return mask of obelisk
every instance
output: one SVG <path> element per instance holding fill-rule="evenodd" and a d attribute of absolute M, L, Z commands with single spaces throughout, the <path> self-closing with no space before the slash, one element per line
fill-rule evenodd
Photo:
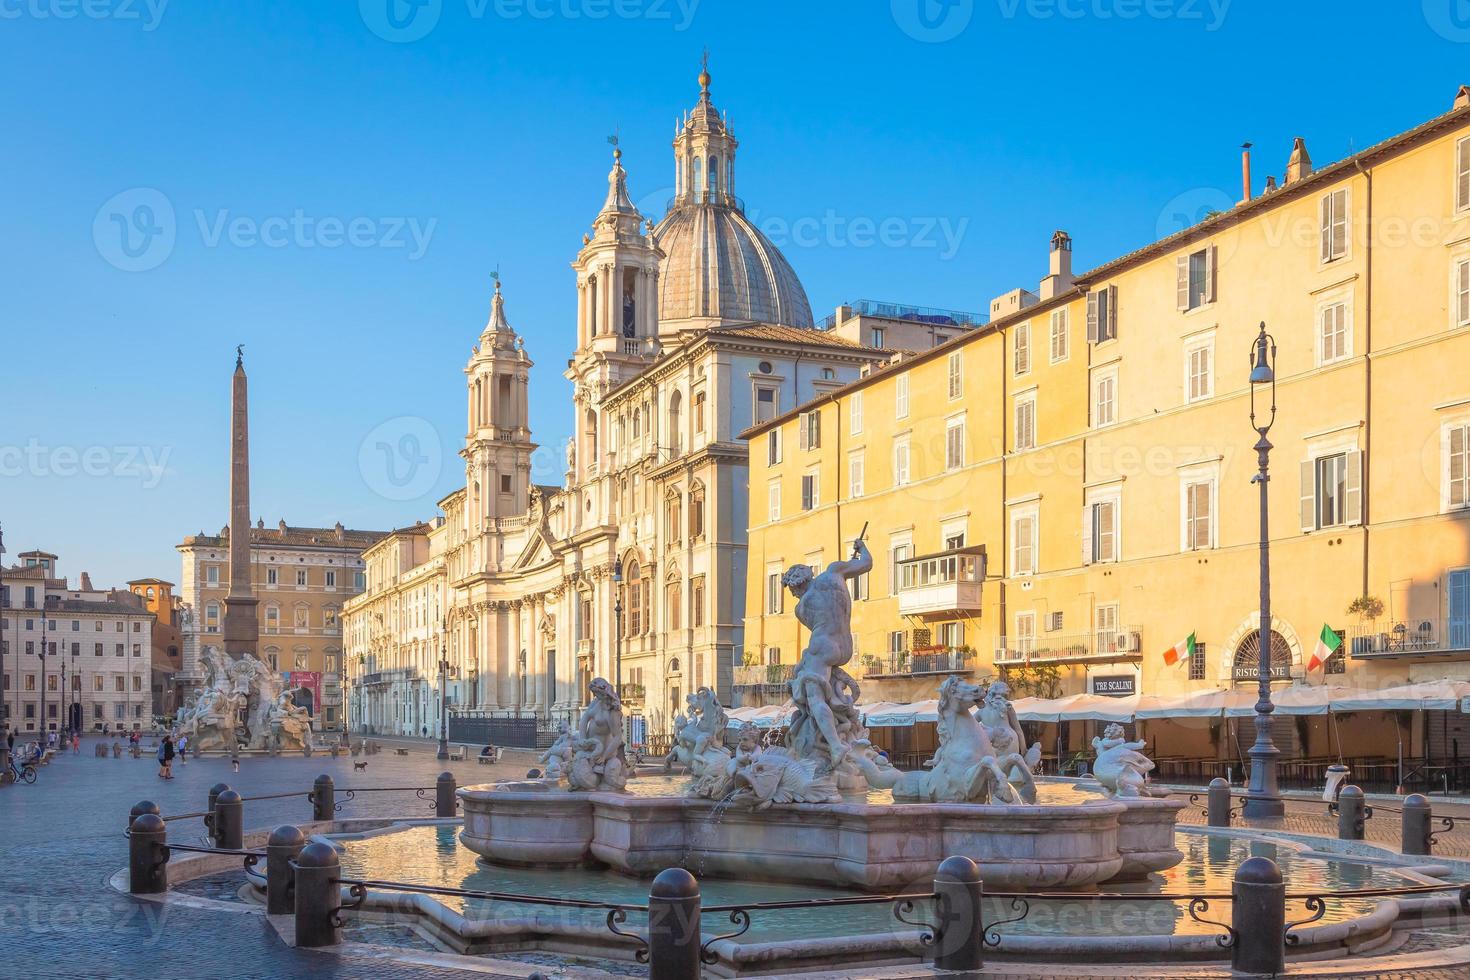
<path fill-rule="evenodd" d="M 225 651 L 231 658 L 238 659 L 244 655 L 257 656 L 259 631 L 252 577 L 249 483 L 248 395 L 247 378 L 243 365 L 243 344 L 237 350 L 237 362 L 232 381 L 232 402 L 230 468 L 229 590 L 226 597 L 223 628 Z"/>

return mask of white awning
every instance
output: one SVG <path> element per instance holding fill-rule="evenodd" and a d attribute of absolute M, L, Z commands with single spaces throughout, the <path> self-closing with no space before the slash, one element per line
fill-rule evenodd
<path fill-rule="evenodd" d="M 1440 680 L 1379 689 L 1345 689 L 1344 696 L 1331 699 L 1331 710 L 1335 712 L 1371 710 L 1457 710 L 1470 696 L 1470 683 L 1460 681 Z"/>
<path fill-rule="evenodd" d="M 1132 720 L 1140 700 L 1140 696 L 1115 697 L 1087 694 L 1078 694 L 1056 699 L 1023 698 L 1013 702 L 1019 721 L 1054 722 L 1061 720 L 1092 720 L 1108 722 L 1127 722 Z"/>

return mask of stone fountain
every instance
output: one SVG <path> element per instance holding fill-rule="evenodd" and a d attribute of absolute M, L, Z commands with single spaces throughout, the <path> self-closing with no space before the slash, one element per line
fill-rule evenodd
<path fill-rule="evenodd" d="M 178 733 L 189 736 L 192 749 L 197 752 L 248 750 L 301 750 L 310 738 L 310 712 L 292 702 L 289 692 L 283 690 L 280 678 L 258 659 L 248 655 L 233 660 L 211 645 L 202 654 L 206 677 L 198 695 L 183 706 L 177 718 Z"/>
<path fill-rule="evenodd" d="M 921 771 L 901 772 L 870 744 L 857 704 L 860 686 L 843 668 L 853 659 L 850 579 L 872 570 L 872 557 L 859 539 L 850 558 L 815 574 L 807 565 L 794 565 L 781 580 L 797 598 L 795 615 L 811 636 L 790 682 L 793 713 L 784 746 L 766 746 L 752 727 L 741 728 L 735 746 L 727 745 L 727 716 L 709 688 L 691 694 L 665 768 L 682 765 L 691 776 L 680 796 L 634 796 L 623 791 L 630 771 L 624 756 L 622 708 L 610 684 L 598 678 L 579 724 L 546 753 L 544 778 L 460 789 L 466 819 L 461 842 L 493 863 L 559 867 L 598 863 L 631 875 L 652 876 L 671 866 L 691 867 L 704 875 L 891 891 L 925 879 L 945 856 L 964 853 L 980 865 L 988 888 L 1000 890 L 1083 888 L 1106 882 L 1141 878 L 1180 863 L 1173 830 L 1182 802 L 1154 797 L 1145 784 L 1151 763 L 1113 729 L 1094 742 L 1108 799 L 1065 805 L 1038 804 L 1034 770 L 1040 751 L 1027 747 L 1003 681 L 982 687 L 951 676 L 939 688 L 938 750 Z M 869 804 L 864 797 L 870 789 L 891 790 L 893 803 Z"/>

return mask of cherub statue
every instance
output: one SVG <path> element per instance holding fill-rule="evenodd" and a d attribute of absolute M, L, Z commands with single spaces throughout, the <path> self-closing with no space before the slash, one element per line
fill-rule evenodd
<path fill-rule="evenodd" d="M 1111 796 L 1118 798 L 1137 798 L 1155 795 L 1148 785 L 1148 775 L 1155 767 L 1154 763 L 1139 752 L 1147 746 L 1145 741 L 1127 741 L 1121 724 L 1113 723 L 1107 726 L 1103 735 L 1092 739 L 1092 745 L 1096 753 L 1094 775 Z"/>
<path fill-rule="evenodd" d="M 620 699 L 611 684 L 604 679 L 598 678 L 591 683 L 592 702 L 585 708 L 579 721 L 577 733 L 572 742 L 572 758 L 568 773 L 570 789 L 588 791 L 622 791 L 629 776 L 629 768 L 624 757 L 623 720 Z"/>
<path fill-rule="evenodd" d="M 550 782 L 559 782 L 569 766 L 572 758 L 572 736 L 569 725 L 565 719 L 558 722 L 558 735 L 550 747 L 538 757 L 538 761 L 544 766 L 542 778 Z"/>

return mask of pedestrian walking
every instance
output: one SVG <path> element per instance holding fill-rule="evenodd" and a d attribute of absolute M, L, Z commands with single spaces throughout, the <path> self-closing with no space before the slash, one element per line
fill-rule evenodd
<path fill-rule="evenodd" d="M 182 765 L 187 765 L 187 747 L 188 737 L 186 733 L 180 735 L 176 745 L 178 758 Z"/>
<path fill-rule="evenodd" d="M 232 743 L 231 748 L 231 758 L 232 770 L 235 774 L 239 772 L 239 751 L 237 743 Z"/>
<path fill-rule="evenodd" d="M 71 740 L 73 752 L 74 755 L 80 755 L 80 738 L 79 733 L 74 731 Z"/>
<path fill-rule="evenodd" d="M 172 763 L 175 753 L 174 745 L 171 736 L 165 735 L 159 747 L 157 755 L 160 766 L 159 776 L 168 780 L 173 778 L 171 772 Z"/>

